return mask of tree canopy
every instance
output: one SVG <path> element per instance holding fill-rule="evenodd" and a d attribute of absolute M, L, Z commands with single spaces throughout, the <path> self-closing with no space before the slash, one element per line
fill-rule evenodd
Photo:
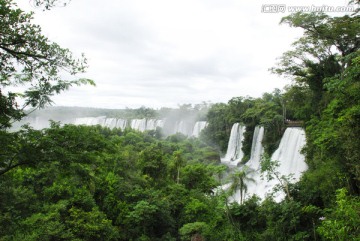
<path fill-rule="evenodd" d="M 1 0 L 0 3 L 0 66 L 0 104 L 1 108 L 0 129 L 9 128 L 12 120 L 18 120 L 25 116 L 25 108 L 29 107 L 34 108 L 41 108 L 50 103 L 53 95 L 68 89 L 73 85 L 90 84 L 95 85 L 92 80 L 83 78 L 77 79 L 74 76 L 85 71 L 87 66 L 87 61 L 83 54 L 80 58 L 74 57 L 70 50 L 61 47 L 44 36 L 41 31 L 41 27 L 32 23 L 32 13 L 26 13 L 19 9 L 12 0 Z M 21 91 L 14 91 L 14 87 L 22 86 Z"/>
<path fill-rule="evenodd" d="M 95 126 L 62 125 L 53 121 L 48 129 L 35 130 L 28 126 L 10 133 L 11 122 L 25 117 L 27 107 L 41 108 L 50 103 L 52 96 L 79 84 L 94 84 L 90 79 L 77 79 L 76 75 L 84 72 L 87 66 L 85 57 L 75 58 L 69 50 L 52 42 L 41 33 L 41 28 L 31 23 L 32 14 L 24 13 L 10 0 L 0 0 L 0 221 L 0 240 L 130 240 L 138 241 L 183 240 L 357 240 L 360 235 L 359 222 L 360 165 L 360 81 L 359 18 L 356 13 L 350 16 L 332 17 L 323 14 L 296 13 L 282 19 L 281 23 L 304 30 L 304 34 L 280 59 L 273 72 L 289 76 L 294 82 L 283 90 L 275 90 L 259 98 L 235 97 L 225 103 L 198 106 L 184 105 L 180 107 L 180 113 L 193 113 L 196 108 L 198 117 L 208 121 L 208 127 L 200 139 L 177 135 L 162 137 L 156 131 L 140 132 L 129 129 L 112 129 Z M 257 197 L 244 198 L 248 183 L 253 181 L 247 169 L 240 169 L 229 175 L 225 166 L 220 164 L 220 154 L 226 147 L 232 124 L 240 123 L 247 127 L 243 148 L 245 155 L 243 163 L 250 159 L 251 141 L 255 126 L 262 125 L 266 131 L 263 143 L 267 158 L 276 149 L 286 125 L 285 118 L 303 121 L 308 143 L 303 151 L 309 168 L 298 183 L 292 184 L 276 170 L 278 162 L 265 158 L 261 166 L 268 179 L 277 178 L 288 199 L 276 203 L 271 196 L 262 201 Z M 129 116 L 138 115 L 152 119 L 157 113 L 145 107 L 130 112 Z M 48 9 L 62 2 L 54 0 L 34 0 L 35 5 Z M 228 203 L 229 195 L 240 190 L 241 203 Z M 229 194 L 221 189 L 222 180 L 233 179 Z M 19 85 L 23 91 L 12 91 Z M 162 108 L 161 113 L 172 112 Z M 70 81 L 63 76 L 71 76 Z"/>

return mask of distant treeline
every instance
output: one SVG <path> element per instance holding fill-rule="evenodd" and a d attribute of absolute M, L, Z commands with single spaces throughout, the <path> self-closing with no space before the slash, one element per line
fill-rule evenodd
<path fill-rule="evenodd" d="M 25 108 L 42 108 L 51 102 L 51 96 L 59 93 L 74 85 L 95 84 L 90 79 L 63 80 L 60 75 L 64 70 L 73 75 L 84 72 L 87 66 L 85 57 L 75 59 L 69 50 L 62 48 L 45 37 L 38 26 L 31 23 L 33 15 L 23 13 L 12 0 L 0 0 L 0 59 L 0 240 L 97 240 L 170 241 L 207 240 L 211 241 L 260 240 L 359 240 L 360 234 L 360 39 L 359 1 L 351 1 L 357 8 L 355 13 L 338 17 L 331 17 L 322 13 L 296 13 L 283 18 L 281 22 L 303 30 L 303 36 L 294 43 L 291 50 L 284 53 L 272 72 L 292 78 L 293 82 L 282 91 L 276 90 L 259 98 L 237 97 L 226 103 L 196 106 L 184 105 L 175 110 L 168 108 L 154 110 L 143 107 L 133 110 L 112 110 L 85 108 L 52 108 L 38 112 L 51 117 L 64 117 L 67 113 L 73 117 L 102 116 L 122 118 L 180 118 L 184 116 L 208 121 L 208 127 L 200 138 L 188 138 L 181 134 L 159 137 L 157 129 L 142 133 L 128 128 L 124 130 L 90 126 L 60 125 L 53 122 L 50 128 L 38 131 L 26 126 L 18 131 L 8 131 L 15 121 L 23 120 L 27 115 Z M 231 180 L 223 179 L 226 167 L 219 163 L 219 150 L 225 151 L 232 124 L 239 123 L 245 124 L 244 162 L 250 153 L 250 139 L 256 125 L 265 126 L 264 146 L 268 155 L 275 149 L 285 127 L 285 120 L 302 121 L 306 132 L 306 146 L 303 151 L 309 168 L 298 183 L 284 182 L 273 192 L 285 192 L 288 198 L 276 203 L 270 194 L 264 201 L 254 196 L 240 203 L 228 203 L 235 190 L 246 192 L 247 183 L 252 177 L 243 169 L 231 176 Z M 31 86 L 21 93 L 13 93 L 2 88 L 21 85 Z M 276 168 L 265 155 L 262 164 L 267 165 L 267 174 L 276 173 Z M 56 0 L 40 1 L 36 4 L 51 8 Z M 224 190 L 218 187 L 231 181 L 231 188 Z M 18 98 L 23 99 L 24 105 L 19 105 Z M 290 180 L 279 176 L 280 180 Z"/>
<path fill-rule="evenodd" d="M 137 108 L 132 109 L 128 108 L 122 109 L 109 109 L 103 108 L 81 107 L 75 107 L 55 106 L 47 107 L 44 109 L 28 110 L 30 117 L 40 117 L 44 119 L 63 120 L 72 118 L 85 117 L 92 117 L 105 116 L 108 118 L 133 119 L 154 119 L 175 118 L 179 119 L 179 120 L 183 118 L 192 117 L 197 120 L 206 120 L 206 115 L 209 107 L 212 104 L 204 102 L 205 103 L 192 105 L 193 104 L 187 104 L 179 105 L 178 108 L 173 108 L 163 107 L 159 109 L 149 108 L 144 106 Z"/>

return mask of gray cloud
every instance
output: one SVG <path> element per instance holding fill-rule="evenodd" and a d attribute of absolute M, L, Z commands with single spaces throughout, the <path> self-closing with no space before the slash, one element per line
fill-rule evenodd
<path fill-rule="evenodd" d="M 189 0 L 113 0 L 109 1 L 87 0 L 73 0 L 66 8 L 56 8 L 48 12 L 36 11 L 35 19 L 43 28 L 46 35 L 61 45 L 69 48 L 77 54 L 84 52 L 89 60 L 90 68 L 84 76 L 95 80 L 98 87 L 77 87 L 55 98 L 57 105 L 89 106 L 113 108 L 136 107 L 143 105 L 152 107 L 175 106 L 180 103 L 198 103 L 202 101 L 223 102 L 235 96 L 260 96 L 263 92 L 282 87 L 287 82 L 269 74 L 267 69 L 273 66 L 277 57 L 290 48 L 290 44 L 301 32 L 278 24 L 283 14 L 261 14 L 261 6 L 269 0 L 258 1 L 212 0 L 193 1 Z M 30 8 L 24 1 L 19 1 L 20 6 Z M 312 3 L 307 0 L 298 4 Z M 330 1 L 321 0 L 325 4 Z"/>

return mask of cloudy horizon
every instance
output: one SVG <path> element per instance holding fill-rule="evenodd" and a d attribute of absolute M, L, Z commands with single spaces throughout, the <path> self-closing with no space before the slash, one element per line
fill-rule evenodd
<path fill-rule="evenodd" d="M 93 79 L 97 87 L 87 86 L 75 87 L 53 98 L 57 106 L 72 106 L 110 108 L 115 109 L 146 107 L 158 108 L 163 107 L 175 107 L 180 104 L 195 104 L 209 101 L 213 103 L 226 102 L 233 97 L 242 96 L 260 97 L 264 92 L 272 92 L 276 87 L 281 89 L 291 81 L 272 74 L 267 70 L 276 65 L 276 59 L 284 52 L 291 49 L 291 43 L 301 35 L 301 30 L 278 24 L 282 18 L 290 13 L 265 13 L 261 11 L 263 4 L 272 3 L 267 0 L 244 2 L 233 0 L 200 0 L 196 1 L 184 0 L 155 0 L 151 1 L 141 0 L 100 1 L 94 0 L 73 0 L 65 7 L 55 7 L 50 12 L 32 8 L 28 1 L 16 1 L 22 9 L 35 11 L 35 22 L 42 27 L 44 35 L 61 46 L 69 49 L 76 55 L 84 53 L 88 60 L 89 67 L 86 74 L 79 76 Z M 326 4 L 337 6 L 345 6 L 347 1 L 323 1 L 316 2 L 317 5 Z M 311 5 L 312 1 L 301 1 L 297 5 Z"/>

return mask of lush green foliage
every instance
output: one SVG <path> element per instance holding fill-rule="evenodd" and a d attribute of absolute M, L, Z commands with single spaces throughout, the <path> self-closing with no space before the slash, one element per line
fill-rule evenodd
<path fill-rule="evenodd" d="M 252 139 L 255 126 L 260 125 L 265 127 L 265 136 L 263 144 L 268 153 L 272 153 L 277 147 L 284 130 L 284 120 L 282 98 L 280 90 L 276 90 L 272 93 L 266 93 L 260 98 L 249 98 L 237 97 L 232 99 L 226 104 L 216 104 L 211 106 L 207 116 L 209 125 L 204 134 L 204 138 L 208 140 L 209 143 L 215 143 L 220 146 L 220 151 L 225 152 L 230 134 L 231 128 L 234 123 L 240 123 L 246 126 L 246 131 L 243 146 L 243 150 L 245 155 L 244 159 L 245 163 L 250 157 Z"/>
<path fill-rule="evenodd" d="M 360 76 L 359 39 L 360 17 L 356 15 L 337 17 L 332 17 L 322 14 L 314 14 L 297 13 L 283 18 L 282 23 L 304 29 L 304 36 L 293 44 L 293 50 L 284 53 L 276 67 L 271 71 L 293 78 L 293 84 L 285 88 L 283 93 L 265 94 L 262 99 L 234 98 L 227 104 L 215 104 L 209 111 L 209 127 L 205 133 L 207 138 L 221 145 L 221 150 L 225 150 L 231 126 L 235 121 L 245 125 L 249 131 L 243 144 L 243 150 L 245 154 L 245 162 L 248 157 L 251 137 L 255 125 L 264 125 L 267 133 L 263 143 L 269 155 L 274 149 L 281 134 L 283 118 L 303 121 L 306 129 L 307 143 L 304 152 L 309 169 L 297 185 L 288 185 L 285 178 L 276 175 L 276 162 L 272 163 L 269 158 L 264 158 L 263 167 L 271 175 L 267 178 L 278 178 L 281 184 L 279 188 L 285 191 L 288 202 L 277 204 L 279 209 L 286 209 L 286 205 L 295 205 L 296 209 L 292 215 L 293 223 L 297 223 L 288 235 L 284 228 L 294 224 L 281 225 L 281 213 L 274 214 L 278 219 L 274 220 L 266 219 L 264 232 L 257 228 L 256 237 L 251 231 L 245 240 L 319 240 L 357 240 L 359 235 L 355 220 L 359 220 L 359 212 L 352 211 L 359 207 L 360 179 L 359 152 L 360 148 L 359 115 L 360 94 L 359 84 Z M 350 197 L 345 197 L 342 190 L 338 195 L 335 191 L 345 189 L 350 193 Z M 319 218 L 327 213 L 326 221 L 320 222 Z M 304 225 L 303 220 L 308 220 L 310 225 Z M 270 203 L 264 202 L 259 206 L 265 206 Z M 283 229 L 278 231 L 277 225 Z M 340 218 L 341 215 L 349 218 Z M 271 212 L 277 211 L 270 208 Z"/>
<path fill-rule="evenodd" d="M 188 223 L 201 221 L 209 223 L 215 212 L 211 207 L 214 200 L 209 195 L 215 187 L 219 185 L 215 178 L 222 169 L 218 164 L 219 157 L 213 154 L 209 148 L 196 139 L 179 141 L 175 138 L 164 140 L 155 139 L 152 132 L 143 134 L 137 132 L 102 129 L 98 127 L 91 127 L 67 125 L 62 127 L 54 123 L 51 128 L 41 131 L 28 129 L 22 134 L 27 136 L 26 143 L 21 139 L 12 141 L 13 145 L 19 145 L 23 147 L 17 150 L 17 158 L 28 161 L 30 165 L 25 165 L 0 176 L 1 181 L 0 190 L 2 198 L 1 203 L 1 225 L 1 236 L 3 240 L 19 240 L 21 236 L 29 240 L 44 240 L 63 239 L 86 240 L 167 240 L 167 237 L 179 237 L 178 229 Z M 207 160 L 205 156 L 216 156 Z"/>
<path fill-rule="evenodd" d="M 40 131 L 25 127 L 17 132 L 7 132 L 11 122 L 24 117 L 23 107 L 17 106 L 16 97 L 24 97 L 26 106 L 41 107 L 50 101 L 50 97 L 74 84 L 87 83 L 92 81 L 65 81 L 60 78 L 59 68 L 65 68 L 72 74 L 84 71 L 85 59 L 75 60 L 69 51 L 54 44 L 41 35 L 40 28 L 30 23 L 31 16 L 15 8 L 11 0 L 0 0 L 1 33 L 0 37 L 1 65 L 0 74 L 1 88 L 31 82 L 33 87 L 21 93 L 0 92 L 0 240 L 215 240 L 359 240 L 360 140 L 360 74 L 359 31 L 360 19 L 357 15 L 338 17 L 331 17 L 321 14 L 298 13 L 284 18 L 281 22 L 304 29 L 304 36 L 293 45 L 294 49 L 284 54 L 274 72 L 290 76 L 295 81 L 282 92 L 276 90 L 259 98 L 233 98 L 226 104 L 213 104 L 206 115 L 209 125 L 201 140 L 174 135 L 161 140 L 157 131 L 141 133 L 127 129 L 123 130 L 81 126 L 52 124 L 50 128 Z M 219 162 L 219 150 L 225 151 L 232 124 L 239 122 L 247 127 L 244 145 L 245 161 L 249 158 L 253 131 L 256 125 L 264 125 L 266 135 L 263 143 L 269 155 L 276 147 L 284 129 L 284 118 L 305 120 L 307 143 L 304 151 L 309 168 L 299 183 L 291 184 L 276 171 L 277 162 L 265 157 L 262 166 L 268 179 L 277 178 L 288 199 L 278 203 L 269 198 L 264 201 L 255 196 L 237 203 L 228 203 L 228 197 L 238 189 L 242 196 L 251 180 L 248 170 L 243 169 L 227 177 L 233 181 L 229 191 L 215 191 L 219 185 L 225 169 Z M 158 112 L 147 108 L 129 111 L 129 116 L 153 117 L 171 114 L 176 118 L 181 114 L 189 114 L 197 119 L 204 119 L 208 106 L 204 104 L 196 106 L 182 105 L 179 113 L 172 113 L 172 109 L 163 109 Z M 59 1 L 53 0 L 36 0 L 35 3 L 48 9 Z"/>
<path fill-rule="evenodd" d="M 0 0 L 0 27 L 1 31 L 0 40 L 0 112 L 0 129 L 9 128 L 12 120 L 19 120 L 25 116 L 24 109 L 27 107 L 37 108 L 42 107 L 51 102 L 51 96 L 67 89 L 73 85 L 88 84 L 95 84 L 88 79 L 66 80 L 62 77 L 63 72 L 72 75 L 84 72 L 87 66 L 85 57 L 83 56 L 77 60 L 68 49 L 61 48 L 58 44 L 52 42 L 42 34 L 40 26 L 31 23 L 32 15 L 24 12 L 16 7 L 12 0 Z M 21 92 L 3 91 L 7 87 L 12 87 L 25 84 L 30 87 Z M 24 104 L 19 104 L 16 98 L 21 98 Z"/>
<path fill-rule="evenodd" d="M 360 44 L 359 40 L 360 16 L 331 17 L 321 14 L 306 14 L 298 13 L 282 19 L 284 22 L 296 27 L 304 28 L 304 36 L 293 45 L 295 49 L 284 54 L 278 67 L 273 70 L 279 73 L 292 76 L 294 80 L 294 85 L 290 87 L 287 96 L 287 100 L 295 116 L 301 116 L 306 122 L 307 146 L 305 151 L 310 170 L 306 174 L 303 188 L 308 188 L 312 189 L 317 185 L 316 189 L 321 192 L 322 201 L 326 203 L 333 199 L 336 188 L 347 187 L 354 194 L 359 194 L 360 183 L 359 170 L 359 153 L 360 143 L 358 139 L 359 133 L 359 108 L 360 104 L 359 79 L 360 72 L 359 57 L 359 50 Z M 298 101 L 302 96 L 304 100 Z M 291 96 L 297 96 L 293 100 Z M 326 176 L 326 181 L 322 180 Z"/>
<path fill-rule="evenodd" d="M 254 179 L 250 177 L 251 172 L 253 172 L 253 170 L 249 170 L 251 169 L 245 167 L 245 168 L 242 169 L 234 172 L 235 173 L 230 174 L 230 180 L 229 180 L 231 184 L 229 189 L 230 193 L 231 194 L 235 193 L 238 189 L 240 193 L 240 204 L 242 204 L 244 199 L 245 194 L 247 191 L 247 183 L 254 182 L 256 181 Z"/>
<path fill-rule="evenodd" d="M 322 236 L 327 240 L 359 240 L 360 234 L 360 221 L 359 217 L 360 203 L 359 197 L 349 197 L 347 194 L 346 189 L 338 189 L 336 197 L 336 206 L 325 210 L 329 213 L 321 219 L 323 220 L 321 224 L 317 229 Z"/>

